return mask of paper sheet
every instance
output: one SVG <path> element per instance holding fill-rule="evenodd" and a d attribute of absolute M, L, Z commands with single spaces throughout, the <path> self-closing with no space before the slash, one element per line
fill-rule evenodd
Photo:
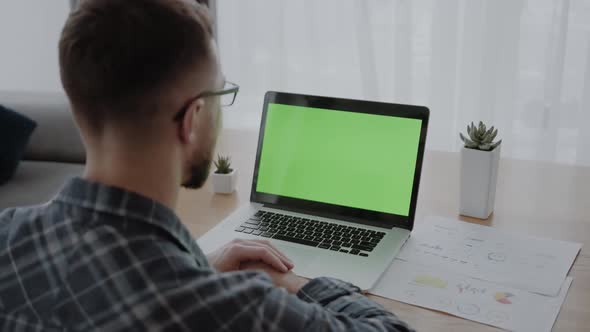
<path fill-rule="evenodd" d="M 532 237 L 502 232 L 493 228 L 439 217 L 429 217 L 415 227 L 410 238 L 401 251 L 397 258 L 413 263 L 431 266 L 437 270 L 441 269 L 500 284 L 545 295 L 556 296 L 574 260 L 581 248 L 581 244 Z"/>
<path fill-rule="evenodd" d="M 513 331 L 551 331 L 572 281 L 570 277 L 565 279 L 557 297 L 549 297 L 480 280 L 445 271 L 432 267 L 418 265 L 396 259 L 370 293 L 407 303 L 444 312 L 467 319 Z"/>

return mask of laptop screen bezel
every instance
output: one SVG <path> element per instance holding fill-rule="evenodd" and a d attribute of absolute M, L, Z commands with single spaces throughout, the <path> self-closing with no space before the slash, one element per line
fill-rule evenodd
<path fill-rule="evenodd" d="M 268 91 L 265 95 L 259 134 L 257 151 L 250 197 L 250 201 L 272 207 L 335 219 L 348 221 L 391 229 L 397 227 L 412 230 L 415 216 L 427 131 L 429 115 L 429 109 L 423 106 L 397 104 L 328 97 L 297 94 L 273 91 Z M 417 157 L 409 211 L 408 216 L 399 215 L 301 199 L 260 192 L 256 191 L 260 162 L 265 131 L 268 106 L 270 103 L 327 109 L 360 113 L 417 119 L 422 120 Z"/>

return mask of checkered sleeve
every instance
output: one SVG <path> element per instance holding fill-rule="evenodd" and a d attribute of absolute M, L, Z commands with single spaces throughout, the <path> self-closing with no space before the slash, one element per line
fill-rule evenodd
<path fill-rule="evenodd" d="M 329 322 L 331 330 L 340 331 L 415 331 L 402 321 L 395 315 L 369 299 L 360 293 L 360 289 L 352 284 L 335 279 L 329 278 L 317 278 L 306 284 L 297 294 L 300 299 L 311 304 L 317 304 L 321 306 L 323 310 L 315 310 L 313 313 L 314 319 L 308 319 L 305 329 L 316 330 L 323 330 L 318 328 L 324 322 Z"/>
<path fill-rule="evenodd" d="M 166 241 L 159 237 L 146 235 L 131 237 L 121 235 L 118 230 L 111 227 L 103 227 L 84 233 L 77 249 L 68 258 L 69 269 L 64 298 L 68 299 L 56 309 L 61 319 L 75 330 L 127 331 L 131 330 L 190 331 L 408 331 L 407 327 L 393 315 L 359 294 L 357 288 L 334 280 L 321 278 L 308 283 L 297 296 L 288 293 L 283 289 L 274 287 L 267 274 L 255 272 L 216 273 L 208 267 L 202 266 L 188 253 L 179 249 L 174 242 Z"/>

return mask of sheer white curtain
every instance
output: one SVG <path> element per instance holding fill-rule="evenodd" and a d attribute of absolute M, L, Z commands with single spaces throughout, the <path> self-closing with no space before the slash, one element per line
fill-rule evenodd
<path fill-rule="evenodd" d="M 499 127 L 504 142 L 502 152 L 505 157 L 590 165 L 590 1 L 586 0 L 347 0 L 217 0 L 219 46 L 226 76 L 242 86 L 235 108 L 225 113 L 228 126 L 257 126 L 264 92 L 274 90 L 427 105 L 432 111 L 427 146 L 432 149 L 455 151 L 460 147 L 459 133 L 469 121 L 481 120 Z"/>

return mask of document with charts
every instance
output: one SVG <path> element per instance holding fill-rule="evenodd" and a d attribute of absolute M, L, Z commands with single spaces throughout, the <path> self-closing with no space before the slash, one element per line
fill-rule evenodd
<path fill-rule="evenodd" d="M 444 312 L 467 319 L 513 331 L 522 331 L 549 332 L 554 324 L 572 281 L 571 276 L 565 279 L 557 296 L 553 297 L 537 294 L 465 276 L 431 267 L 419 265 L 395 259 L 393 263 L 370 293 L 407 303 Z"/>
<path fill-rule="evenodd" d="M 465 275 L 515 288 L 550 296 L 557 295 L 574 260 L 581 248 L 581 244 L 540 238 L 503 232 L 490 227 L 437 217 L 429 217 L 416 224 L 411 236 L 398 255 L 399 259 L 416 264 L 424 265 Z"/>

